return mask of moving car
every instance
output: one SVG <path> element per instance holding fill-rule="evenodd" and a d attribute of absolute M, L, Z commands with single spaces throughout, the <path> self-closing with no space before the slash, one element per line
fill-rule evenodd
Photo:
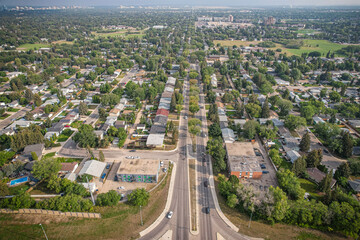
<path fill-rule="evenodd" d="M 208 206 L 205 210 L 206 214 L 209 214 L 210 212 L 210 208 Z"/>
<path fill-rule="evenodd" d="M 204 186 L 207 187 L 208 187 L 209 184 L 208 181 L 204 181 Z"/>
<path fill-rule="evenodd" d="M 171 210 L 169 213 L 168 211 L 167 218 L 170 219 L 171 219 L 173 214 L 173 212 Z"/>

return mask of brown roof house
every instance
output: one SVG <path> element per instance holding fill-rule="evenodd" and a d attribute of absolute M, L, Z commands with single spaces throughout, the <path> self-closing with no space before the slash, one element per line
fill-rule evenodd
<path fill-rule="evenodd" d="M 326 174 L 318 169 L 316 168 L 307 168 L 306 172 L 308 173 L 310 179 L 316 183 L 317 184 L 319 184 L 326 176 Z M 331 188 L 335 185 L 336 181 L 335 179 L 332 179 L 331 184 Z"/>
<path fill-rule="evenodd" d="M 71 173 L 75 172 L 76 168 L 77 170 L 78 164 L 77 162 L 64 162 L 66 163 L 61 163 L 62 168 L 60 168 L 62 169 L 58 172 L 62 174 Z"/>

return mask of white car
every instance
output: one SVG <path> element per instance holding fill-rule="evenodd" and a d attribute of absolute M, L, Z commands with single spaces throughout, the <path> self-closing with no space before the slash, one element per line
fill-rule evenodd
<path fill-rule="evenodd" d="M 170 219 L 171 219 L 173 214 L 173 212 L 171 210 L 169 213 L 168 211 L 167 218 Z"/>
<path fill-rule="evenodd" d="M 134 156 L 133 159 L 140 159 L 140 157 L 138 156 Z"/>
<path fill-rule="evenodd" d="M 122 186 L 118 187 L 119 190 L 124 189 L 126 189 Z"/>
<path fill-rule="evenodd" d="M 128 159 L 133 159 L 133 157 L 131 156 L 128 156 L 124 158 Z"/>
<path fill-rule="evenodd" d="M 160 161 L 160 166 L 163 167 L 164 166 L 164 162 L 162 161 Z"/>

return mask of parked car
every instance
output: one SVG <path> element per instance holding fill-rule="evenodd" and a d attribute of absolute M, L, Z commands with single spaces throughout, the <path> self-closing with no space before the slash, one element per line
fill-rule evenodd
<path fill-rule="evenodd" d="M 265 164 L 260 164 L 261 169 L 266 169 L 266 168 Z"/>
<path fill-rule="evenodd" d="M 270 172 L 268 171 L 262 171 L 263 174 L 268 174 Z"/>
<path fill-rule="evenodd" d="M 124 158 L 128 159 L 133 159 L 133 157 L 131 156 L 128 156 Z"/>
<path fill-rule="evenodd" d="M 170 219 L 171 219 L 173 215 L 173 212 L 171 210 L 169 213 L 168 211 L 167 218 Z"/>
<path fill-rule="evenodd" d="M 101 175 L 101 179 L 104 179 L 106 175 L 106 173 L 104 173 Z"/>
<path fill-rule="evenodd" d="M 167 173 L 165 172 L 167 172 L 167 168 L 163 168 L 163 172 Z"/>
<path fill-rule="evenodd" d="M 208 181 L 204 181 L 204 186 L 207 187 L 208 187 L 209 184 Z"/>
<path fill-rule="evenodd" d="M 106 169 L 109 169 L 111 165 L 109 164 L 107 164 Z"/>
<path fill-rule="evenodd" d="M 119 190 L 124 189 L 125 189 L 124 186 L 122 186 L 118 187 Z"/>
<path fill-rule="evenodd" d="M 186 121 L 187 117 L 187 116 L 185 116 L 184 118 Z"/>
<path fill-rule="evenodd" d="M 160 161 L 160 166 L 163 167 L 164 166 L 164 162 L 162 161 Z"/>
<path fill-rule="evenodd" d="M 135 159 L 140 159 L 140 157 L 138 156 L 135 156 L 131 158 Z"/>
<path fill-rule="evenodd" d="M 134 149 L 132 150 L 128 151 L 130 152 L 136 152 L 136 150 Z"/>

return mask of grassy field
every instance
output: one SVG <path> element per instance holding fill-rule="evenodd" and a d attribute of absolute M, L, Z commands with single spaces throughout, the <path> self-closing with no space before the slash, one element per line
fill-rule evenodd
<path fill-rule="evenodd" d="M 119 30 L 119 31 L 104 33 L 93 32 L 91 33 L 95 35 L 95 38 L 102 37 L 106 37 L 104 38 L 111 37 L 123 37 L 126 39 L 128 39 L 134 37 L 142 38 L 145 34 L 144 35 L 144 31 L 133 31 L 129 32 L 128 30 Z"/>
<path fill-rule="evenodd" d="M 60 40 L 56 41 L 53 41 L 52 44 L 67 44 L 71 45 L 74 44 L 74 41 Z"/>
<path fill-rule="evenodd" d="M 33 49 L 36 50 L 40 48 L 46 48 L 51 46 L 48 44 L 36 43 L 38 44 L 25 44 L 21 45 L 16 49 L 25 50 L 29 50 Z"/>
<path fill-rule="evenodd" d="M 0 116 L 0 120 L 3 120 L 10 116 L 11 115 L 6 113 Z"/>
<path fill-rule="evenodd" d="M 300 29 L 294 32 L 297 32 L 295 33 L 302 34 L 307 34 L 320 33 L 318 31 L 311 29 Z"/>
<path fill-rule="evenodd" d="M 248 228 L 249 220 L 248 216 L 237 211 L 229 207 L 225 204 L 225 200 L 219 195 L 217 185 L 218 183 L 215 177 L 215 185 L 220 207 L 223 212 L 228 219 L 239 228 L 239 232 L 248 236 L 253 237 L 268 239 L 284 240 L 315 239 L 333 240 L 348 239 L 333 233 L 328 233 L 306 228 L 302 228 L 297 226 L 283 224 L 279 224 L 271 225 L 266 223 L 262 221 L 252 220 L 250 229 Z"/>
<path fill-rule="evenodd" d="M 280 44 L 276 44 L 276 47 L 272 49 L 274 49 L 278 48 L 282 49 L 282 52 L 286 53 L 289 55 L 296 55 L 301 56 L 302 53 L 309 53 L 313 51 L 317 51 L 320 52 L 325 57 L 328 52 L 329 51 L 334 52 L 346 46 L 337 43 L 333 43 L 326 40 L 316 40 L 304 39 L 304 45 L 299 49 L 289 49 Z M 214 40 L 214 44 L 216 45 L 219 43 L 223 46 L 233 46 L 235 45 L 239 47 L 240 46 L 250 46 L 250 44 L 256 45 L 261 42 L 259 41 L 246 41 L 236 40 L 232 41 L 228 40 Z"/>
<path fill-rule="evenodd" d="M 285 51 L 291 53 L 291 54 L 300 56 L 303 53 L 309 53 L 313 51 L 317 51 L 321 53 L 323 56 L 327 56 L 326 55 L 329 51 L 334 52 L 346 46 L 337 43 L 333 43 L 325 40 L 314 40 L 306 39 L 302 41 L 304 41 L 304 45 L 299 49 L 288 49 L 284 48 Z"/>
<path fill-rule="evenodd" d="M 227 47 L 231 46 L 231 47 L 235 45 L 239 47 L 240 46 L 250 46 L 251 44 L 256 45 L 261 42 L 259 41 L 249 41 L 233 40 L 234 41 L 228 40 L 215 40 L 213 41 L 215 45 L 215 46 L 219 43 L 223 46 Z"/>
<path fill-rule="evenodd" d="M 123 203 L 119 204 L 114 207 L 95 207 L 94 212 L 98 212 L 102 214 L 102 219 L 91 219 L 71 218 L 60 216 L 53 216 L 37 214 L 0 214 L 0 232 L 5 233 L 0 235 L 0 239 L 44 239 L 44 235 L 38 223 L 42 224 L 47 234 L 49 239 L 75 239 L 79 240 L 86 239 L 137 239 L 139 236 L 139 232 L 143 230 L 153 223 L 163 210 L 166 202 L 170 176 L 172 175 L 170 171 L 165 180 L 154 191 L 150 193 L 150 200 L 147 206 L 142 208 L 142 214 L 144 225 L 141 227 L 139 207 L 132 206 Z"/>

